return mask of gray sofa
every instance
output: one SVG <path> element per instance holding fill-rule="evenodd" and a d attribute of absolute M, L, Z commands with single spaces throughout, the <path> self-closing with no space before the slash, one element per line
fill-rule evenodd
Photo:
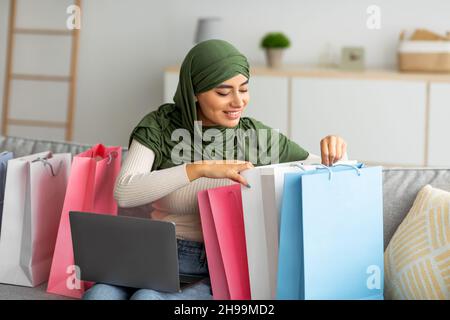
<path fill-rule="evenodd" d="M 446 168 L 383 168 L 383 175 L 384 228 L 384 247 L 386 248 L 395 231 L 411 207 L 417 193 L 424 185 L 429 184 L 435 187 L 450 191 L 450 167 Z M 0 152 L 6 150 L 14 152 L 15 157 L 18 157 L 49 150 L 55 153 L 60 153 L 69 152 L 74 155 L 92 147 L 88 145 L 52 141 L 38 140 L 10 137 L 0 137 Z M 45 293 L 46 284 L 33 288 L 4 285 L 0 284 L 0 300 L 5 299 L 66 299 L 63 297 Z M 136 208 L 128 209 L 119 208 L 119 214 L 126 215 L 140 216 L 149 213 L 149 208 L 145 206 Z M 123 149 L 123 160 L 126 156 L 127 150 Z"/>

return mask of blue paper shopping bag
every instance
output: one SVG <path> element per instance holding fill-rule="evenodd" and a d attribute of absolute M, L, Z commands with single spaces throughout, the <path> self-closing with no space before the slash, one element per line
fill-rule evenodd
<path fill-rule="evenodd" d="M 304 172 L 286 174 L 282 204 L 279 252 L 279 265 L 277 281 L 277 299 L 383 299 L 383 229 L 382 174 L 381 167 L 364 167 L 360 163 L 356 166 L 332 166 Z"/>
<path fill-rule="evenodd" d="M 13 153 L 11 152 L 5 151 L 1 153 L 0 154 L 0 229 L 1 231 L 1 227 L 3 211 L 4 196 L 6 179 L 7 165 L 8 160 L 12 159 L 13 157 Z"/>

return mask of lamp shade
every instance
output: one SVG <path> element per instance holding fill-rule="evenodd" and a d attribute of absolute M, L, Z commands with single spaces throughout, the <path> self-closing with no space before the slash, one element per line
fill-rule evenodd
<path fill-rule="evenodd" d="M 206 18 L 199 18 L 198 20 L 196 32 L 194 42 L 195 44 L 209 39 L 219 39 L 222 37 L 221 22 L 221 18 L 217 17 L 210 17 Z"/>

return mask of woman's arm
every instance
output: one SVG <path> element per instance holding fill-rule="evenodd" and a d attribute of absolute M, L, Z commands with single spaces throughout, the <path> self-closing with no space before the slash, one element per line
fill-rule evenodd
<path fill-rule="evenodd" d="M 238 172 L 253 167 L 250 162 L 223 163 L 220 161 L 205 161 L 201 164 L 197 163 L 192 163 L 175 166 L 167 169 L 157 170 L 151 171 L 155 157 L 155 153 L 150 149 L 135 140 L 133 140 L 116 182 L 114 192 L 114 196 L 117 202 L 120 207 L 134 207 L 153 202 L 178 189 L 187 185 L 192 181 L 202 177 L 213 178 L 228 178 L 247 186 L 246 180 Z"/>
<path fill-rule="evenodd" d="M 186 165 L 181 165 L 166 169 L 151 171 L 155 156 L 153 151 L 135 140 L 133 140 L 116 182 L 114 192 L 114 196 L 120 207 L 134 207 L 153 202 L 182 187 L 190 183 L 190 180 L 186 172 Z"/>

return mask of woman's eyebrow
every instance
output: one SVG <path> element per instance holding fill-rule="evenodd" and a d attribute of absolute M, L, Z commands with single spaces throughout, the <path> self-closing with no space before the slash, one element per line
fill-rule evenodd
<path fill-rule="evenodd" d="M 224 84 L 220 85 L 215 88 L 233 88 L 233 86 Z M 240 85 L 241 86 L 247 84 L 249 81 L 250 80 L 247 80 Z"/>

